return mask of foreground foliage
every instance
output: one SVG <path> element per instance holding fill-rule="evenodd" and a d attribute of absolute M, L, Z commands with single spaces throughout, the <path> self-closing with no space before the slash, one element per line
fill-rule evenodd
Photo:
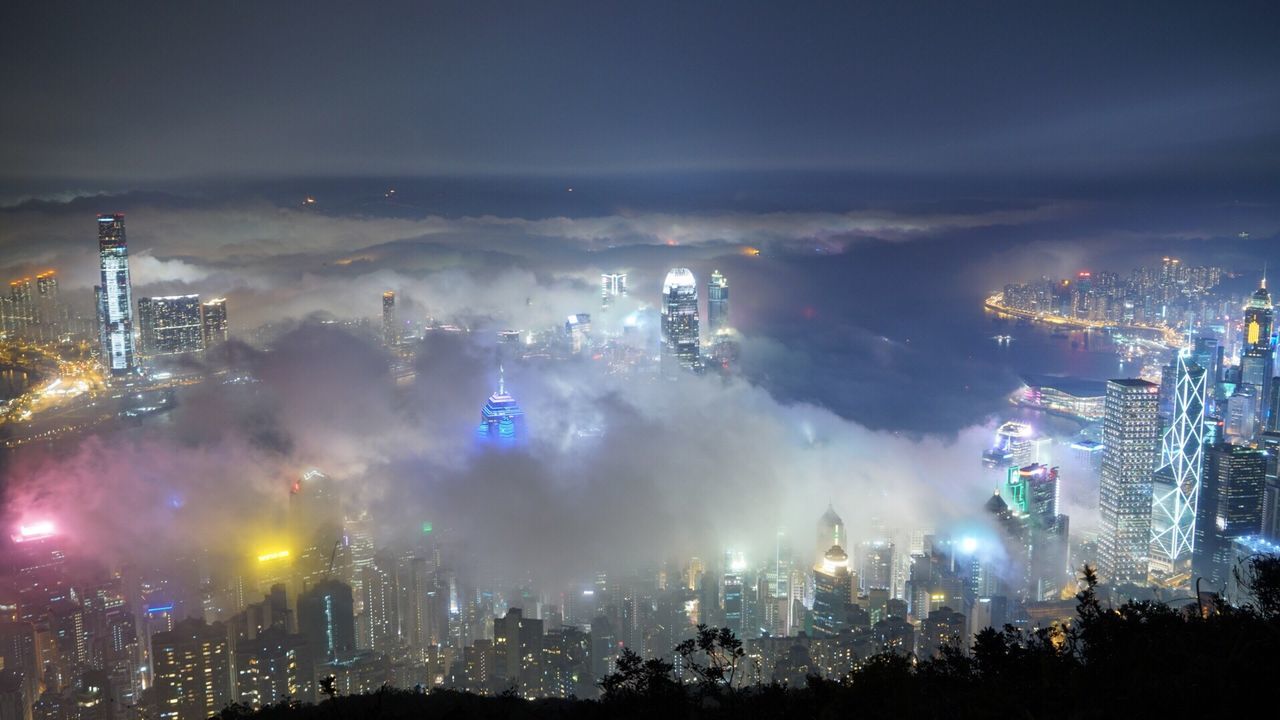
<path fill-rule="evenodd" d="M 624 652 L 614 673 L 601 681 L 601 700 L 522 700 L 513 696 L 485 697 L 452 691 L 424 693 L 387 689 L 371 694 L 333 697 L 317 705 L 280 705 L 254 712 L 228 707 L 223 717 L 300 720 L 344 718 L 528 718 L 532 719 L 657 718 L 1055 718 L 1186 717 L 1202 713 L 1225 715 L 1248 708 L 1269 706 L 1280 663 L 1280 558 L 1256 558 L 1244 579 L 1256 601 L 1239 609 L 1214 601 L 1177 608 L 1154 602 L 1131 602 L 1112 609 L 1098 599 L 1095 574 L 1085 567 L 1085 589 L 1077 595 L 1077 618 L 1069 626 L 1025 634 L 1011 627 L 984 630 L 976 636 L 968 653 L 951 647 L 929 660 L 887 653 L 869 658 L 846 677 L 835 681 L 810 676 L 806 687 L 766 686 L 740 687 L 735 678 L 745 660 L 741 642 L 728 630 L 700 627 L 697 636 L 674 649 L 685 676 L 677 679 L 673 663 Z"/>

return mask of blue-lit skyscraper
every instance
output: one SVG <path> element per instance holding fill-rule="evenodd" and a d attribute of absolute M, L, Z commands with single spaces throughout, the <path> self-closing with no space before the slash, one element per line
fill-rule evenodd
<path fill-rule="evenodd" d="M 664 281 L 661 310 L 662 373 L 673 377 L 679 370 L 696 370 L 700 363 L 700 339 L 696 279 L 688 268 L 677 268 L 670 270 Z"/>
<path fill-rule="evenodd" d="M 98 215 L 98 228 L 101 278 L 97 291 L 100 332 L 104 364 L 112 375 L 124 375 L 133 371 L 136 363 L 133 334 L 133 316 L 130 278 L 124 219 L 122 214 Z"/>
<path fill-rule="evenodd" d="M 1152 564 L 1172 574 L 1177 563 L 1189 561 L 1194 545 L 1195 520 L 1202 476 L 1205 435 L 1205 416 L 1207 377 L 1205 369 L 1193 362 L 1187 353 L 1179 353 L 1174 365 L 1172 419 L 1163 436 L 1160 460 L 1153 478 L 1152 539 Z"/>
<path fill-rule="evenodd" d="M 524 443 L 525 438 L 524 413 L 514 398 L 505 391 L 505 371 L 500 367 L 499 388 L 488 400 L 482 409 L 481 419 L 476 431 L 477 439 L 483 444 L 509 447 Z"/>

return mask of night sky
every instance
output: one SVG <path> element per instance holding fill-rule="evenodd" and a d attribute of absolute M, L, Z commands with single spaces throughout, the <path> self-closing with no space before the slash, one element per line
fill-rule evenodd
<path fill-rule="evenodd" d="M 6 93 L 0 119 L 0 171 L 7 181 L 39 179 L 95 180 L 114 188 L 171 178 L 510 174 L 561 175 L 823 169 L 887 176 L 952 177 L 966 181 L 1100 183 L 1145 181 L 1274 186 L 1280 173 L 1279 7 L 1274 3 L 801 3 L 504 3 L 480 2 L 330 3 L 17 3 L 0 10 L 0 78 Z"/>

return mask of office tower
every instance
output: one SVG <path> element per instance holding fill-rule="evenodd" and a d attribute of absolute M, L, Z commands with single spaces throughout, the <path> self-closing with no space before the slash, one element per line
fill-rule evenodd
<path fill-rule="evenodd" d="M 1132 583 L 1145 586 L 1147 579 L 1151 536 L 1152 478 L 1159 442 L 1158 385 L 1139 379 L 1115 379 L 1107 382 L 1104 416 L 1102 476 L 1100 486 L 1100 526 L 1098 569 L 1101 579 L 1114 584 Z"/>
<path fill-rule="evenodd" d="M 204 349 L 204 326 L 201 311 L 201 305 L 198 294 L 162 297 L 140 298 L 138 302 L 138 320 L 141 332 L 141 354 L 150 357 L 194 353 Z"/>
<path fill-rule="evenodd" d="M 382 320 L 383 342 L 388 347 L 393 347 L 399 344 L 399 331 L 396 314 L 396 297 L 394 291 L 385 291 L 382 296 Z"/>
<path fill-rule="evenodd" d="M 606 310 L 616 302 L 617 298 L 627 296 L 627 273 L 602 273 L 601 278 L 601 289 L 602 309 Z"/>
<path fill-rule="evenodd" d="M 1167 573 L 1173 573 L 1177 565 L 1190 559 L 1194 544 L 1196 510 L 1202 478 L 1207 376 L 1205 369 L 1191 361 L 1186 354 L 1180 353 L 1175 362 L 1171 423 L 1163 435 L 1159 465 L 1153 478 L 1152 537 L 1151 561 Z"/>
<path fill-rule="evenodd" d="M 833 545 L 844 548 L 846 542 L 845 529 L 842 519 L 834 510 L 833 506 L 829 503 L 827 510 L 819 519 L 817 526 L 817 534 L 814 564 L 820 566 L 828 551 Z"/>
<path fill-rule="evenodd" d="M 1261 434 L 1259 447 L 1266 455 L 1266 466 L 1264 490 L 1263 522 L 1260 535 L 1270 540 L 1280 542 L 1280 432 L 1273 431 Z"/>
<path fill-rule="evenodd" d="M 514 398 L 505 392 L 505 369 L 500 366 L 498 391 L 491 395 L 482 409 L 481 420 L 476 429 L 477 440 L 484 446 L 510 447 L 522 444 L 525 440 L 524 413 Z"/>
<path fill-rule="evenodd" d="M 233 701 L 231 648 L 227 628 L 221 623 L 207 624 L 201 619 L 186 619 L 176 624 L 171 631 L 159 633 L 152 639 L 153 684 L 149 692 L 155 717 L 164 720 L 185 720 L 208 717 L 216 714 Z"/>
<path fill-rule="evenodd" d="M 1035 600 L 1053 599 L 1062 587 L 1067 577 L 1069 518 L 1059 512 L 1059 468 L 1040 464 L 1034 464 L 1008 472 L 1003 497 L 994 496 L 1005 504 L 1002 512 L 997 505 L 989 505 L 989 511 L 994 507 L 1010 544 L 1006 549 L 1011 563 L 1025 567 L 1025 577 L 1015 579 L 1025 581 L 1025 587 L 1014 587 L 1017 592 Z"/>
<path fill-rule="evenodd" d="M 848 554 L 838 545 L 832 545 L 824 555 L 822 562 L 814 567 L 814 580 L 815 586 L 812 613 L 814 633 L 819 637 L 832 637 L 848 626 L 848 607 L 852 600 L 852 589 L 854 585 L 854 579 L 848 568 Z"/>
<path fill-rule="evenodd" d="M 985 466 L 997 469 L 1019 468 L 1029 464 L 1036 460 L 1036 447 L 1033 441 L 1034 429 L 1029 425 L 1013 421 L 1003 423 L 997 430 L 993 444 L 983 455 L 983 462 Z"/>
<path fill-rule="evenodd" d="M 316 663 L 349 659 L 356 650 L 353 594 L 351 586 L 338 580 L 326 579 L 317 583 L 299 596 L 297 613 L 299 633 L 304 636 Z"/>
<path fill-rule="evenodd" d="M 878 589 L 892 591 L 894 587 L 893 578 L 894 544 L 884 540 L 862 542 L 861 549 L 861 562 L 858 575 L 860 580 L 862 590 L 867 591 Z"/>
<path fill-rule="evenodd" d="M 41 680 L 40 650 L 37 644 L 37 632 L 33 623 L 10 621 L 0 621 L 0 666 L 9 671 L 19 673 L 22 679 L 23 705 L 29 718 L 31 705 L 38 696 Z"/>
<path fill-rule="evenodd" d="M 1245 443 L 1250 442 L 1257 433 L 1260 401 L 1260 387 L 1242 383 L 1236 386 L 1232 394 L 1227 398 L 1223 434 L 1234 442 Z"/>
<path fill-rule="evenodd" d="M 123 214 L 101 215 L 97 217 L 100 261 L 100 284 L 97 288 L 99 321 L 104 366 L 115 376 L 125 375 L 133 371 L 136 364 L 133 333 L 133 306 L 124 218 Z"/>
<path fill-rule="evenodd" d="M 1254 412 L 1259 423 L 1269 417 L 1268 399 L 1271 379 L 1274 374 L 1274 348 L 1272 341 L 1274 310 L 1271 297 L 1266 288 L 1265 274 L 1259 288 L 1251 295 L 1244 309 L 1244 343 L 1239 364 L 1240 384 L 1252 387 L 1255 400 Z"/>
<path fill-rule="evenodd" d="M 57 276 L 53 270 L 49 270 L 36 275 L 36 291 L 34 299 L 34 318 L 37 325 L 37 334 L 40 340 L 51 341 L 56 340 L 64 328 L 65 319 L 59 297 Z"/>
<path fill-rule="evenodd" d="M 1192 563 L 1192 576 L 1202 578 L 1208 589 L 1217 590 L 1225 587 L 1230 578 L 1232 540 L 1238 538 L 1259 535 L 1263 520 L 1263 499 L 1267 458 L 1264 452 L 1243 446 L 1220 444 L 1207 449 L 1205 457 L 1204 474 L 1196 525 L 1196 540 Z"/>
<path fill-rule="evenodd" d="M 226 303 L 226 298 L 216 298 L 201 304 L 201 314 L 203 329 L 203 340 L 206 348 L 211 348 L 225 342 L 228 338 L 228 323 Z"/>
<path fill-rule="evenodd" d="M 588 342 L 591 332 L 591 315 L 584 313 L 568 315 L 564 328 L 570 351 L 574 354 L 578 354 L 587 348 Z"/>
<path fill-rule="evenodd" d="M 712 273 L 708 286 L 708 327 L 709 335 L 714 338 L 718 332 L 729 327 L 729 289 L 727 280 L 717 269 Z"/>
<path fill-rule="evenodd" d="M 513 687 L 521 697 L 532 698 L 540 696 L 542 687 L 543 643 L 543 621 L 538 619 L 525 618 L 521 608 L 510 608 L 504 618 L 494 618 L 493 646 L 496 688 L 500 692 Z"/>
<path fill-rule="evenodd" d="M 739 561 L 725 563 L 727 568 L 723 576 L 722 585 L 723 612 L 724 626 L 728 627 L 739 637 L 744 637 L 746 628 L 746 606 L 744 588 L 745 583 L 743 573 L 745 563 Z"/>
<path fill-rule="evenodd" d="M 1221 380 L 1223 349 L 1218 337 L 1197 337 L 1194 342 L 1194 347 L 1191 354 L 1191 360 L 1196 364 L 1205 369 L 1206 373 L 1206 384 L 1211 387 Z"/>
<path fill-rule="evenodd" d="M 684 267 L 670 270 L 665 279 L 662 294 L 661 314 L 662 372 L 672 377 L 680 370 L 696 370 L 700 362 L 699 318 L 696 281 L 692 272 Z"/>

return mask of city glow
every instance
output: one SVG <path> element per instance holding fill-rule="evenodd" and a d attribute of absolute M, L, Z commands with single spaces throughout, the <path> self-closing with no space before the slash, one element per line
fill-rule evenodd
<path fill-rule="evenodd" d="M 258 562 L 268 562 L 273 560 L 277 560 L 289 557 L 290 554 L 288 550 L 281 550 L 262 554 L 257 557 Z"/>
<path fill-rule="evenodd" d="M 40 521 L 33 523 L 20 525 L 17 532 L 11 538 L 16 542 L 23 542 L 46 538 L 55 534 L 55 525 L 50 521 Z"/>

